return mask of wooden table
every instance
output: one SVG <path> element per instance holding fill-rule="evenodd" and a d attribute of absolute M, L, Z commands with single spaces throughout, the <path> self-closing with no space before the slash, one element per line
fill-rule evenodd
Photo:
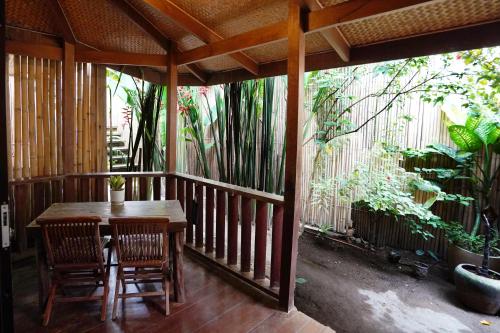
<path fill-rule="evenodd" d="M 96 215 L 101 216 L 102 220 L 100 227 L 101 235 L 111 235 L 111 230 L 108 220 L 111 217 L 131 217 L 138 216 L 142 217 L 165 216 L 170 219 L 169 228 L 171 249 L 173 261 L 173 270 L 174 293 L 176 302 L 184 303 L 185 298 L 183 268 L 183 258 L 184 230 L 187 224 L 185 215 L 178 200 L 163 200 L 161 201 L 127 201 L 121 206 L 112 206 L 110 202 L 54 203 L 44 212 L 39 216 L 44 218 L 59 217 L 67 217 L 89 215 Z M 49 282 L 49 273 L 41 234 L 39 226 L 34 219 L 27 227 L 27 231 L 32 234 L 35 240 L 36 247 L 39 290 L 39 304 L 42 309 L 47 301 Z"/>

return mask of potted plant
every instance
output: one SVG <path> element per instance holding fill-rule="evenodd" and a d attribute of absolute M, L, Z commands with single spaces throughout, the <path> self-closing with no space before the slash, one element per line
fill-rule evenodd
<path fill-rule="evenodd" d="M 125 182 L 125 178 L 121 176 L 117 175 L 118 176 L 111 176 L 109 181 L 111 192 L 111 201 L 112 205 L 123 205 L 125 198 L 125 193 L 124 188 Z"/>

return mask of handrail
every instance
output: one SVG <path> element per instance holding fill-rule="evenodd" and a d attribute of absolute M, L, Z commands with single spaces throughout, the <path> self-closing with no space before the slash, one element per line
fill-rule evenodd
<path fill-rule="evenodd" d="M 181 173 L 177 172 L 168 173 L 168 176 L 180 178 L 184 180 L 188 180 L 192 181 L 196 184 L 200 184 L 214 188 L 224 190 L 231 193 L 258 200 L 273 204 L 282 205 L 284 202 L 284 197 L 279 195 L 265 192 L 240 186 L 226 183 L 201 177 Z"/>
<path fill-rule="evenodd" d="M 110 177 L 116 175 L 120 175 L 126 177 L 173 177 L 191 181 L 197 184 L 202 184 L 216 189 L 220 189 L 225 191 L 231 193 L 258 200 L 274 204 L 281 205 L 285 202 L 283 196 L 265 192 L 240 186 L 226 183 L 197 176 L 176 172 L 172 172 L 168 173 L 164 172 L 98 172 L 94 173 L 76 173 L 64 175 L 35 177 L 9 181 L 9 185 L 16 185 L 59 180 L 63 180 L 67 178 L 93 178 Z"/>

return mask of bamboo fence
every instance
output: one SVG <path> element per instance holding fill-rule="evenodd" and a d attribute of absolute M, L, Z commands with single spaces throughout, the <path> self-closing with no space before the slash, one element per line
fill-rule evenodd
<path fill-rule="evenodd" d="M 41 176 L 54 176 L 63 174 L 63 126 L 75 126 L 76 131 L 74 148 L 76 154 L 75 169 L 79 172 L 99 172 L 107 170 L 106 130 L 106 83 L 105 66 L 76 63 L 77 72 L 75 77 L 77 114 L 75 124 L 64 124 L 62 100 L 62 63 L 58 61 L 9 54 L 8 61 L 9 76 L 8 93 L 8 134 L 9 162 L 9 179 L 18 180 Z"/>

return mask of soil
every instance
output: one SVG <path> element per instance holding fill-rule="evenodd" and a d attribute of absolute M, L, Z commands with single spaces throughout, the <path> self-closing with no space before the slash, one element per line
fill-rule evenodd
<path fill-rule="evenodd" d="M 386 259 L 390 249 L 372 251 L 368 250 L 364 251 L 344 244 L 319 242 L 315 236 L 305 233 L 299 239 L 299 253 L 297 267 L 297 280 L 295 304 L 298 309 L 340 333 L 345 332 L 389 333 L 394 332 L 414 333 L 429 332 L 435 333 L 500 332 L 500 318 L 473 312 L 465 308 L 455 296 L 455 288 L 450 279 L 445 265 L 433 262 L 431 258 L 422 257 L 407 251 L 401 251 L 402 258 L 399 264 L 392 264 Z M 416 260 L 430 265 L 428 276 L 424 279 L 417 279 L 414 274 L 412 265 Z M 490 326 L 482 325 L 481 321 L 489 322 Z"/>

